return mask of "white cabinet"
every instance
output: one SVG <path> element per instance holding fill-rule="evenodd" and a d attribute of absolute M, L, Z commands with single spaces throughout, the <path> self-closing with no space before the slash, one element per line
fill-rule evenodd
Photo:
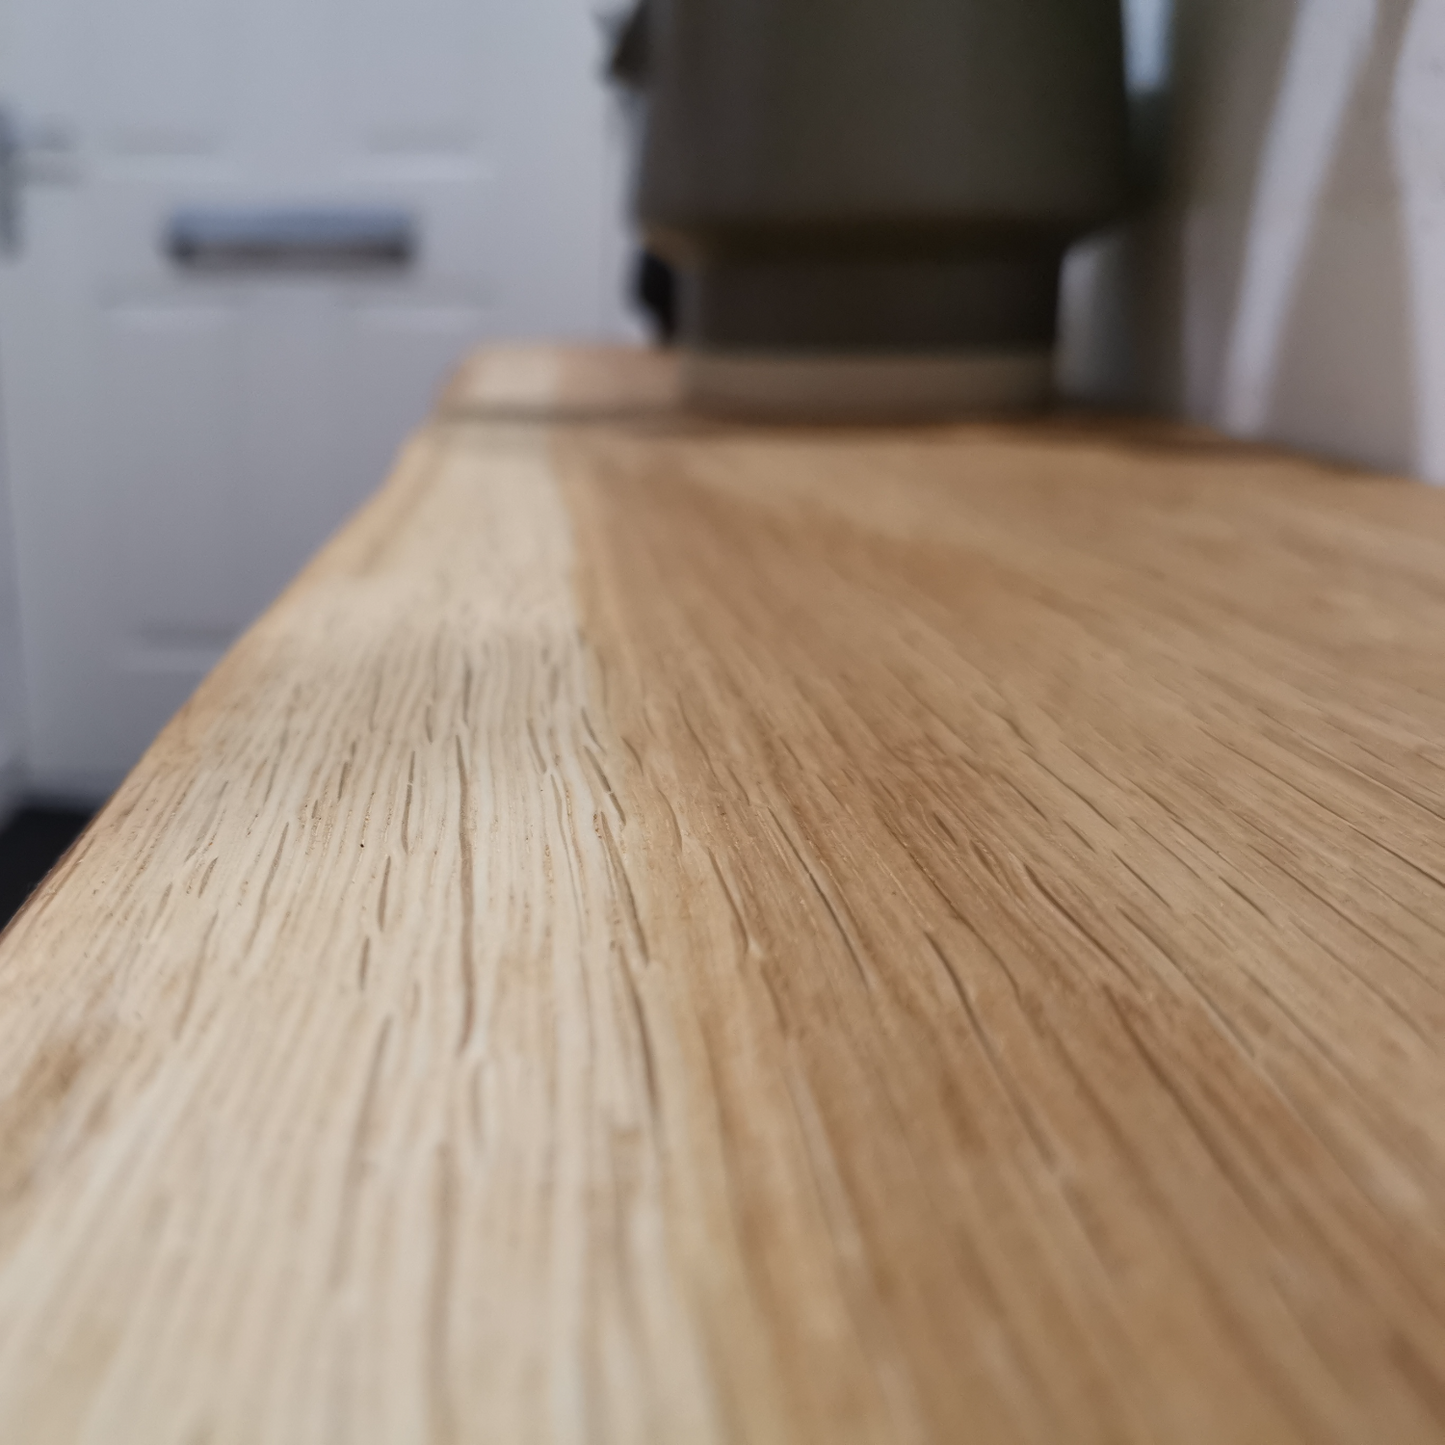
<path fill-rule="evenodd" d="M 609 336 L 624 329 L 621 134 L 602 80 L 602 30 L 580 0 L 247 0 L 0 0 L 0 101 L 51 148 L 23 196 L 24 249 L 0 263 L 0 404 L 15 523 L 25 647 L 30 770 L 41 787 L 92 792 L 110 788 L 227 645 L 346 514 L 377 485 L 403 435 L 423 417 L 448 369 L 476 342 L 508 336 Z M 335 214 L 382 207 L 410 218 L 417 244 L 409 266 L 343 270 L 201 268 L 180 266 L 167 251 L 168 228 L 179 211 L 234 218 L 266 212 Z"/>

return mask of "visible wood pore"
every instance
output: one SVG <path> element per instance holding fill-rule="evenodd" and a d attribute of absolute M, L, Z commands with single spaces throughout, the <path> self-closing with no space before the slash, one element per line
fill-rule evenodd
<path fill-rule="evenodd" d="M 333 1442 L 1184 1442 L 1445 1442 L 1445 496 L 1152 424 L 1053 421 L 890 430 L 757 429 L 692 422 L 669 407 L 666 358 L 537 351 L 480 356 L 378 495 L 224 659 L 0 943 L 0 1441 L 29 1445 L 329 1445 Z"/>

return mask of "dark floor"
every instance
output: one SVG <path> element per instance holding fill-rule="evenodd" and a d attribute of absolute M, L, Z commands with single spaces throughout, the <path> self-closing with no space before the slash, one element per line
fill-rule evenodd
<path fill-rule="evenodd" d="M 5 926 L 89 822 L 92 815 L 88 812 L 68 807 L 29 806 L 21 808 L 0 831 L 0 929 Z"/>

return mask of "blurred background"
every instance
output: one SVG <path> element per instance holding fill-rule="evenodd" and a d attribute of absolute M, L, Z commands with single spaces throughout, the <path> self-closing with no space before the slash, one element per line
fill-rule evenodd
<path fill-rule="evenodd" d="M 373 489 L 457 360 L 476 344 L 498 338 L 641 339 L 629 292 L 637 244 L 627 217 L 632 113 L 604 76 L 622 5 L 558 0 L 0 0 L 0 823 L 22 803 L 64 806 L 43 853 L 112 788 L 212 664 L 331 531 Z M 1445 0 L 1123 0 L 1140 201 L 1130 221 L 1075 248 L 1065 267 L 1057 380 L 1067 398 L 1163 412 L 1442 482 L 1445 478 Z M 278 226 L 311 261 L 298 268 L 255 251 Z"/>

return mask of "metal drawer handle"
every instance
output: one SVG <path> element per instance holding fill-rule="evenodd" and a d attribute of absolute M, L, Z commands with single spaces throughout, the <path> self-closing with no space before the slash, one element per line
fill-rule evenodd
<path fill-rule="evenodd" d="M 416 252 L 415 222 L 410 214 L 389 208 L 307 208 L 247 209 L 196 208 L 179 211 L 170 219 L 165 248 L 175 264 L 194 270 L 293 271 L 395 269 L 410 265 Z"/>

